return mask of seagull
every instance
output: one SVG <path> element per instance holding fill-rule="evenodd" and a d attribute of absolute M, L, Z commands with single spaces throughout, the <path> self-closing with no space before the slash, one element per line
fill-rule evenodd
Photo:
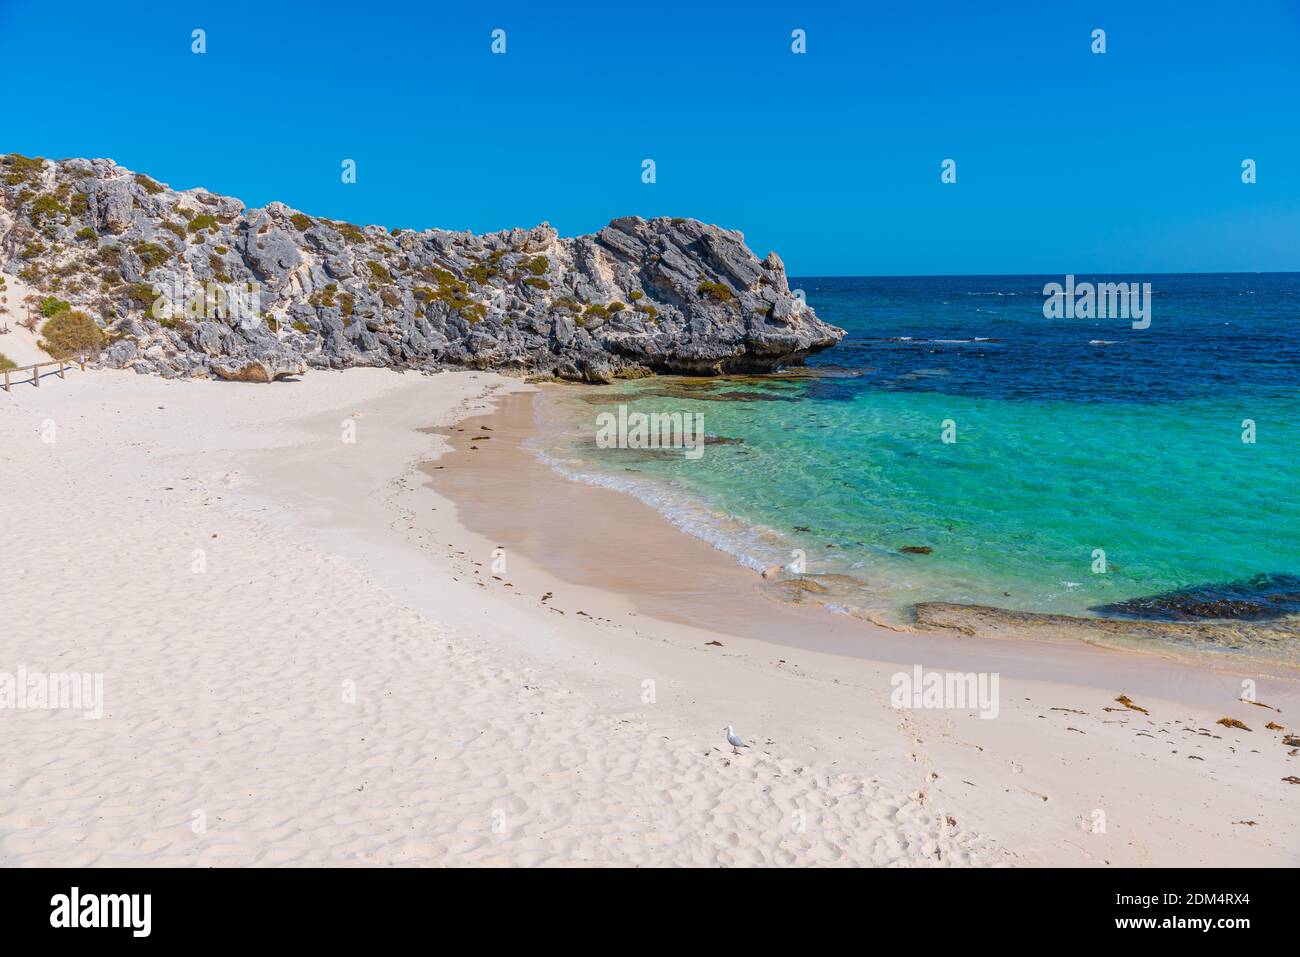
<path fill-rule="evenodd" d="M 724 729 L 727 741 L 733 748 L 733 753 L 738 754 L 738 748 L 747 748 L 749 747 L 735 732 L 731 725 L 727 725 Z"/>

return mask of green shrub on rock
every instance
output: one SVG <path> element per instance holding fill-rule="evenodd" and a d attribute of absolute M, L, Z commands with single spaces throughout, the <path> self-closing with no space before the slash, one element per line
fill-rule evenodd
<path fill-rule="evenodd" d="M 357 244 L 364 243 L 366 238 L 363 230 L 359 227 L 353 224 L 340 221 L 331 221 L 331 224 L 347 242 Z"/>
<path fill-rule="evenodd" d="M 164 187 L 146 175 L 137 173 L 133 180 L 144 189 L 148 193 L 152 195 L 163 192 Z"/>
<path fill-rule="evenodd" d="M 48 296 L 38 305 L 38 310 L 42 316 L 48 318 L 70 309 L 71 305 L 67 302 L 52 296 Z"/>
<path fill-rule="evenodd" d="M 134 250 L 141 261 L 146 272 L 167 262 L 172 256 L 172 251 L 166 247 L 156 243 L 146 242 L 139 242 L 134 246 Z"/>
<path fill-rule="evenodd" d="M 229 283 L 233 281 L 232 277 L 225 271 L 225 264 L 223 260 L 216 255 L 209 255 L 209 265 L 213 272 L 213 277 L 215 281 L 222 283 Z"/>
<path fill-rule="evenodd" d="M 44 160 L 40 158 L 30 158 L 15 153 L 5 157 L 3 161 L 6 168 L 5 183 L 11 186 L 23 184 L 35 178 L 42 170 L 44 166 Z"/>
<path fill-rule="evenodd" d="M 67 209 L 60 204 L 54 195 L 46 194 L 41 194 L 32 203 L 30 215 L 33 223 L 38 223 L 48 217 L 61 216 L 66 215 Z"/>
<path fill-rule="evenodd" d="M 337 289 L 336 284 L 331 283 L 320 289 L 315 291 L 310 295 L 308 300 L 310 305 L 317 308 L 334 306 Z"/>
<path fill-rule="evenodd" d="M 159 295 L 153 291 L 152 285 L 147 283 L 134 283 L 118 291 L 125 295 L 131 307 L 148 312 Z"/>
<path fill-rule="evenodd" d="M 701 282 L 697 288 L 697 293 L 718 302 L 728 302 L 732 301 L 734 297 L 730 288 L 721 283 L 706 280 Z"/>

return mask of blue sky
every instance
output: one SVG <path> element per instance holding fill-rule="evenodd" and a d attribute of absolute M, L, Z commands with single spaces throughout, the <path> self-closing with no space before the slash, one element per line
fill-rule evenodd
<path fill-rule="evenodd" d="M 1 150 L 53 157 L 107 156 L 179 188 L 203 186 L 259 206 L 276 198 L 310 213 L 390 226 L 488 230 L 550 221 L 564 236 L 590 232 L 620 214 L 692 216 L 743 231 L 759 256 L 776 249 L 794 275 L 870 275 L 1300 270 L 1300 5 L 1293 0 L 1129 2 L 675 3 L 649 4 L 308 2 L 137 3 L 0 0 L 0 71 L 7 89 Z M 1244 158 L 1258 161 L 1258 184 L 1240 183 Z M 490 53 L 491 30 L 506 29 L 507 54 Z M 1094 27 L 1108 32 L 1105 55 L 1089 52 Z M 194 28 L 207 30 L 207 54 L 190 53 Z M 790 53 L 794 28 L 807 31 L 807 54 Z M 957 161 L 957 184 L 941 184 L 940 163 Z M 357 183 L 339 181 L 344 158 L 357 161 Z M 657 162 L 657 183 L 640 182 L 644 158 Z"/>

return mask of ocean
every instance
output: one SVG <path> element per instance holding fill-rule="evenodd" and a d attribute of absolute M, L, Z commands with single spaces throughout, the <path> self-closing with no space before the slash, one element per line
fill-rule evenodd
<path fill-rule="evenodd" d="M 905 621 L 919 602 L 945 602 L 1060 615 L 1178 621 L 1297 620 L 1300 607 L 1300 274 L 1077 276 L 1076 281 L 1150 282 L 1149 326 L 1122 318 L 1047 318 L 1043 286 L 1064 276 L 792 278 L 819 316 L 847 330 L 844 342 L 781 376 L 708 379 L 653 378 L 594 388 L 552 390 L 541 406 L 545 458 L 569 476 L 635 493 L 677 523 L 755 569 L 787 565 L 786 577 L 809 576 L 831 609 Z M 708 444 L 694 457 L 675 449 L 601 448 L 596 440 L 597 416 L 623 405 L 630 411 L 699 413 Z"/>

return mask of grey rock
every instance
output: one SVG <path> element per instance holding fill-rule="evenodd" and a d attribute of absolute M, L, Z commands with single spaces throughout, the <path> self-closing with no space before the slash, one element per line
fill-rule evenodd
<path fill-rule="evenodd" d="M 265 354 L 256 358 L 248 357 L 240 359 L 224 359 L 211 364 L 210 369 L 217 377 L 230 381 L 265 383 L 285 378 L 305 374 L 308 365 L 301 356 L 286 350 Z"/>
<path fill-rule="evenodd" d="M 562 239 L 548 223 L 483 235 L 441 230 L 389 232 L 313 218 L 307 228 L 295 211 L 277 202 L 248 210 L 237 200 L 201 189 L 178 192 L 146 181 L 106 159 L 48 162 L 39 174 L 42 191 L 65 186 L 87 203 L 56 228 L 59 248 L 33 260 L 43 274 L 69 277 L 58 293 L 79 308 L 110 317 L 108 330 L 117 341 L 103 355 L 104 364 L 148 374 L 267 380 L 311 369 L 364 365 L 430 369 L 456 365 L 599 382 L 651 373 L 710 374 L 769 371 L 834 345 L 843 337 L 790 292 L 783 262 L 774 253 L 759 261 L 738 233 L 690 219 L 621 217 L 591 236 Z M 139 289 L 153 282 L 202 283 L 220 274 L 259 284 L 260 312 L 236 318 L 209 316 L 163 324 L 148 314 Z M 0 238 L 0 261 L 13 265 L 25 243 L 40 234 L 18 184 L 0 185 L 0 221 L 13 224 Z M 183 240 L 166 227 L 203 213 L 215 224 Z M 172 251 L 164 263 L 141 260 L 144 242 Z M 87 225 L 113 253 L 74 238 Z M 123 282 L 100 283 L 105 268 L 117 269 Z"/>
<path fill-rule="evenodd" d="M 303 260 L 299 248 L 289 234 L 282 230 L 275 229 L 263 234 L 250 231 L 245 234 L 241 250 L 246 261 L 260 280 L 278 287 L 288 272 L 295 268 Z"/>
<path fill-rule="evenodd" d="M 123 369 L 136 357 L 136 345 L 134 341 L 125 338 L 112 344 L 101 354 L 101 362 L 107 367 L 113 369 Z"/>
<path fill-rule="evenodd" d="M 101 181 L 92 194 L 96 223 L 99 228 L 112 234 L 120 234 L 132 225 L 133 202 L 130 189 L 131 181 L 124 179 L 117 179 L 108 181 Z"/>

